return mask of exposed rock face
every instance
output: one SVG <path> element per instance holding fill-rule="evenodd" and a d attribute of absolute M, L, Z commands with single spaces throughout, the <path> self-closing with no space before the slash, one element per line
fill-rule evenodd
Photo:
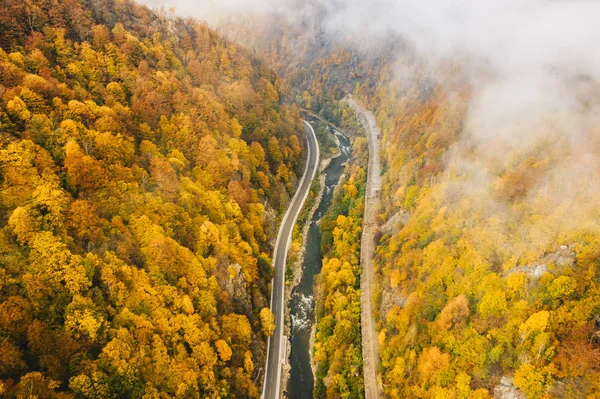
<path fill-rule="evenodd" d="M 269 237 L 271 237 L 270 242 L 271 246 L 274 247 L 276 242 L 278 231 L 279 224 L 277 222 L 277 215 L 274 209 L 271 207 L 269 203 L 265 201 L 264 205 L 265 207 L 265 211 L 263 215 L 262 225 L 263 225 L 265 230 L 265 234 Z"/>
<path fill-rule="evenodd" d="M 591 339 L 593 343 L 594 342 L 600 344 L 600 329 L 593 334 Z M 594 316 L 594 319 L 596 328 L 600 328 L 600 313 Z"/>
<path fill-rule="evenodd" d="M 526 399 L 526 395 L 514 386 L 513 379 L 512 377 L 503 376 L 500 381 L 499 385 L 495 387 L 494 392 L 494 399 Z"/>
<path fill-rule="evenodd" d="M 548 272 L 548 266 L 552 264 L 559 269 L 574 266 L 576 255 L 574 251 L 574 245 L 562 245 L 558 251 L 545 256 L 538 262 L 532 264 L 515 267 L 504 273 L 502 277 L 506 277 L 511 274 L 517 272 L 521 272 L 527 274 L 534 279 L 538 279 L 546 272 Z"/>
<path fill-rule="evenodd" d="M 520 266 L 512 269 L 505 273 L 505 277 L 509 275 L 516 272 L 521 272 L 527 274 L 531 277 L 535 279 L 539 279 L 544 273 L 548 271 L 547 264 L 531 264 L 533 265 Z"/>
<path fill-rule="evenodd" d="M 247 291 L 247 287 L 243 271 L 241 265 L 236 263 L 228 266 L 228 276 L 219 279 L 220 286 L 228 293 L 236 307 L 239 307 L 243 309 L 251 309 L 249 298 Z"/>
<path fill-rule="evenodd" d="M 389 219 L 386 222 L 380 229 L 382 234 L 392 234 L 399 230 L 408 223 L 410 216 L 409 211 L 400 211 L 396 213 Z"/>
<path fill-rule="evenodd" d="M 404 295 L 402 295 L 399 289 L 394 289 L 392 290 L 383 290 L 381 299 L 380 312 L 381 315 L 387 315 L 392 308 L 392 306 L 398 306 L 402 308 L 405 306 L 407 299 Z"/>

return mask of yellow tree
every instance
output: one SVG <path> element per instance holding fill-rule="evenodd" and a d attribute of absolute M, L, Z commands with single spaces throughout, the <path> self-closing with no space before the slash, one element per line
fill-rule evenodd
<path fill-rule="evenodd" d="M 273 314 L 269 308 L 262 308 L 260 312 L 260 316 L 261 324 L 263 332 L 267 337 L 273 335 L 275 327 L 275 318 Z"/>

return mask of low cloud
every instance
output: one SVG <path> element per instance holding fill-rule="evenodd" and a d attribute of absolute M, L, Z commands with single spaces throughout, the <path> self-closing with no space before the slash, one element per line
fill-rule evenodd
<path fill-rule="evenodd" d="M 587 170 L 596 168 L 593 173 L 598 175 L 597 157 L 600 147 L 600 50 L 600 1 L 586 0 L 428 0 L 315 0 L 309 1 L 287 0 L 225 0 L 196 2 L 192 0 L 144 0 L 150 6 L 175 7 L 178 14 L 195 17 L 216 24 L 221 17 L 249 14 L 277 14 L 291 21 L 304 22 L 318 15 L 320 26 L 334 37 L 341 37 L 356 44 L 357 48 L 375 47 L 391 36 L 401 38 L 417 55 L 418 63 L 404 62 L 398 53 L 397 80 L 410 81 L 413 65 L 435 71 L 437 66 L 449 60 L 458 64 L 463 70 L 472 92 L 463 139 L 476 146 L 481 161 L 490 160 L 497 162 L 515 151 L 526 151 L 540 140 L 550 137 L 562 137 L 572 156 L 564 158 L 552 171 L 552 176 L 564 176 L 575 172 L 573 164 L 578 158 L 586 160 Z M 279 23 L 278 18 L 265 19 L 274 25 Z"/>

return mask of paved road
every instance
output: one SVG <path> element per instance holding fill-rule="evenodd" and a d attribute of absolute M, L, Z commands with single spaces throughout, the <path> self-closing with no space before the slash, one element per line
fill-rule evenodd
<path fill-rule="evenodd" d="M 315 133 L 313 129 L 308 122 L 304 121 L 304 127 L 308 144 L 308 158 L 303 176 L 281 224 L 274 251 L 273 264 L 275 272 L 272 284 L 271 303 L 271 309 L 275 316 L 275 326 L 274 335 L 269 338 L 266 367 L 262 396 L 263 399 L 279 399 L 281 391 L 281 372 L 286 353 L 285 347 L 287 342 L 283 335 L 285 307 L 284 297 L 285 291 L 285 274 L 287 253 L 291 240 L 292 231 L 298 216 L 309 193 L 311 184 L 319 165 L 319 150 Z"/>
<path fill-rule="evenodd" d="M 352 107 L 364 129 L 368 139 L 369 157 L 366 194 L 363 221 L 363 231 L 361 239 L 361 252 L 360 256 L 362 269 L 360 285 L 361 289 L 361 326 L 365 395 L 365 399 L 376 399 L 383 396 L 383 390 L 378 380 L 377 375 L 379 368 L 379 345 L 371 299 L 374 280 L 374 274 L 372 262 L 375 248 L 374 239 L 374 228 L 376 224 L 377 210 L 379 206 L 379 197 L 378 193 L 381 183 L 379 153 L 379 139 L 380 133 L 373 115 L 370 111 L 366 110 L 362 104 L 349 94 L 343 101 Z"/>

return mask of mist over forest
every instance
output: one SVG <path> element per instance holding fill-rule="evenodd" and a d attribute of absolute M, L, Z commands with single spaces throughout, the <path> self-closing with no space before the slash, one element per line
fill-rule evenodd
<path fill-rule="evenodd" d="M 600 398 L 600 43 L 600 2 L 587 0 L 304 0 L 4 0 L 0 12 L 0 396 L 11 398 L 108 398 L 301 397 L 293 388 L 304 384 L 310 398 L 587 398 Z M 307 304 L 307 343 L 292 347 L 294 328 L 289 301 L 306 270 L 302 262 L 307 250 L 320 256 Z M 338 134 L 350 142 L 337 182 L 324 184 L 324 167 L 340 152 Z M 321 150 L 315 179 L 302 188 L 313 136 Z M 310 363 L 303 372 L 314 385 L 297 378 L 286 350 L 303 352 Z M 332 190 L 329 206 L 311 223 L 326 190 Z M 318 228 L 319 245 L 307 248 L 308 227 Z M 278 270 L 277 240 L 288 249 Z M 269 358 L 276 341 L 282 358 Z"/>

